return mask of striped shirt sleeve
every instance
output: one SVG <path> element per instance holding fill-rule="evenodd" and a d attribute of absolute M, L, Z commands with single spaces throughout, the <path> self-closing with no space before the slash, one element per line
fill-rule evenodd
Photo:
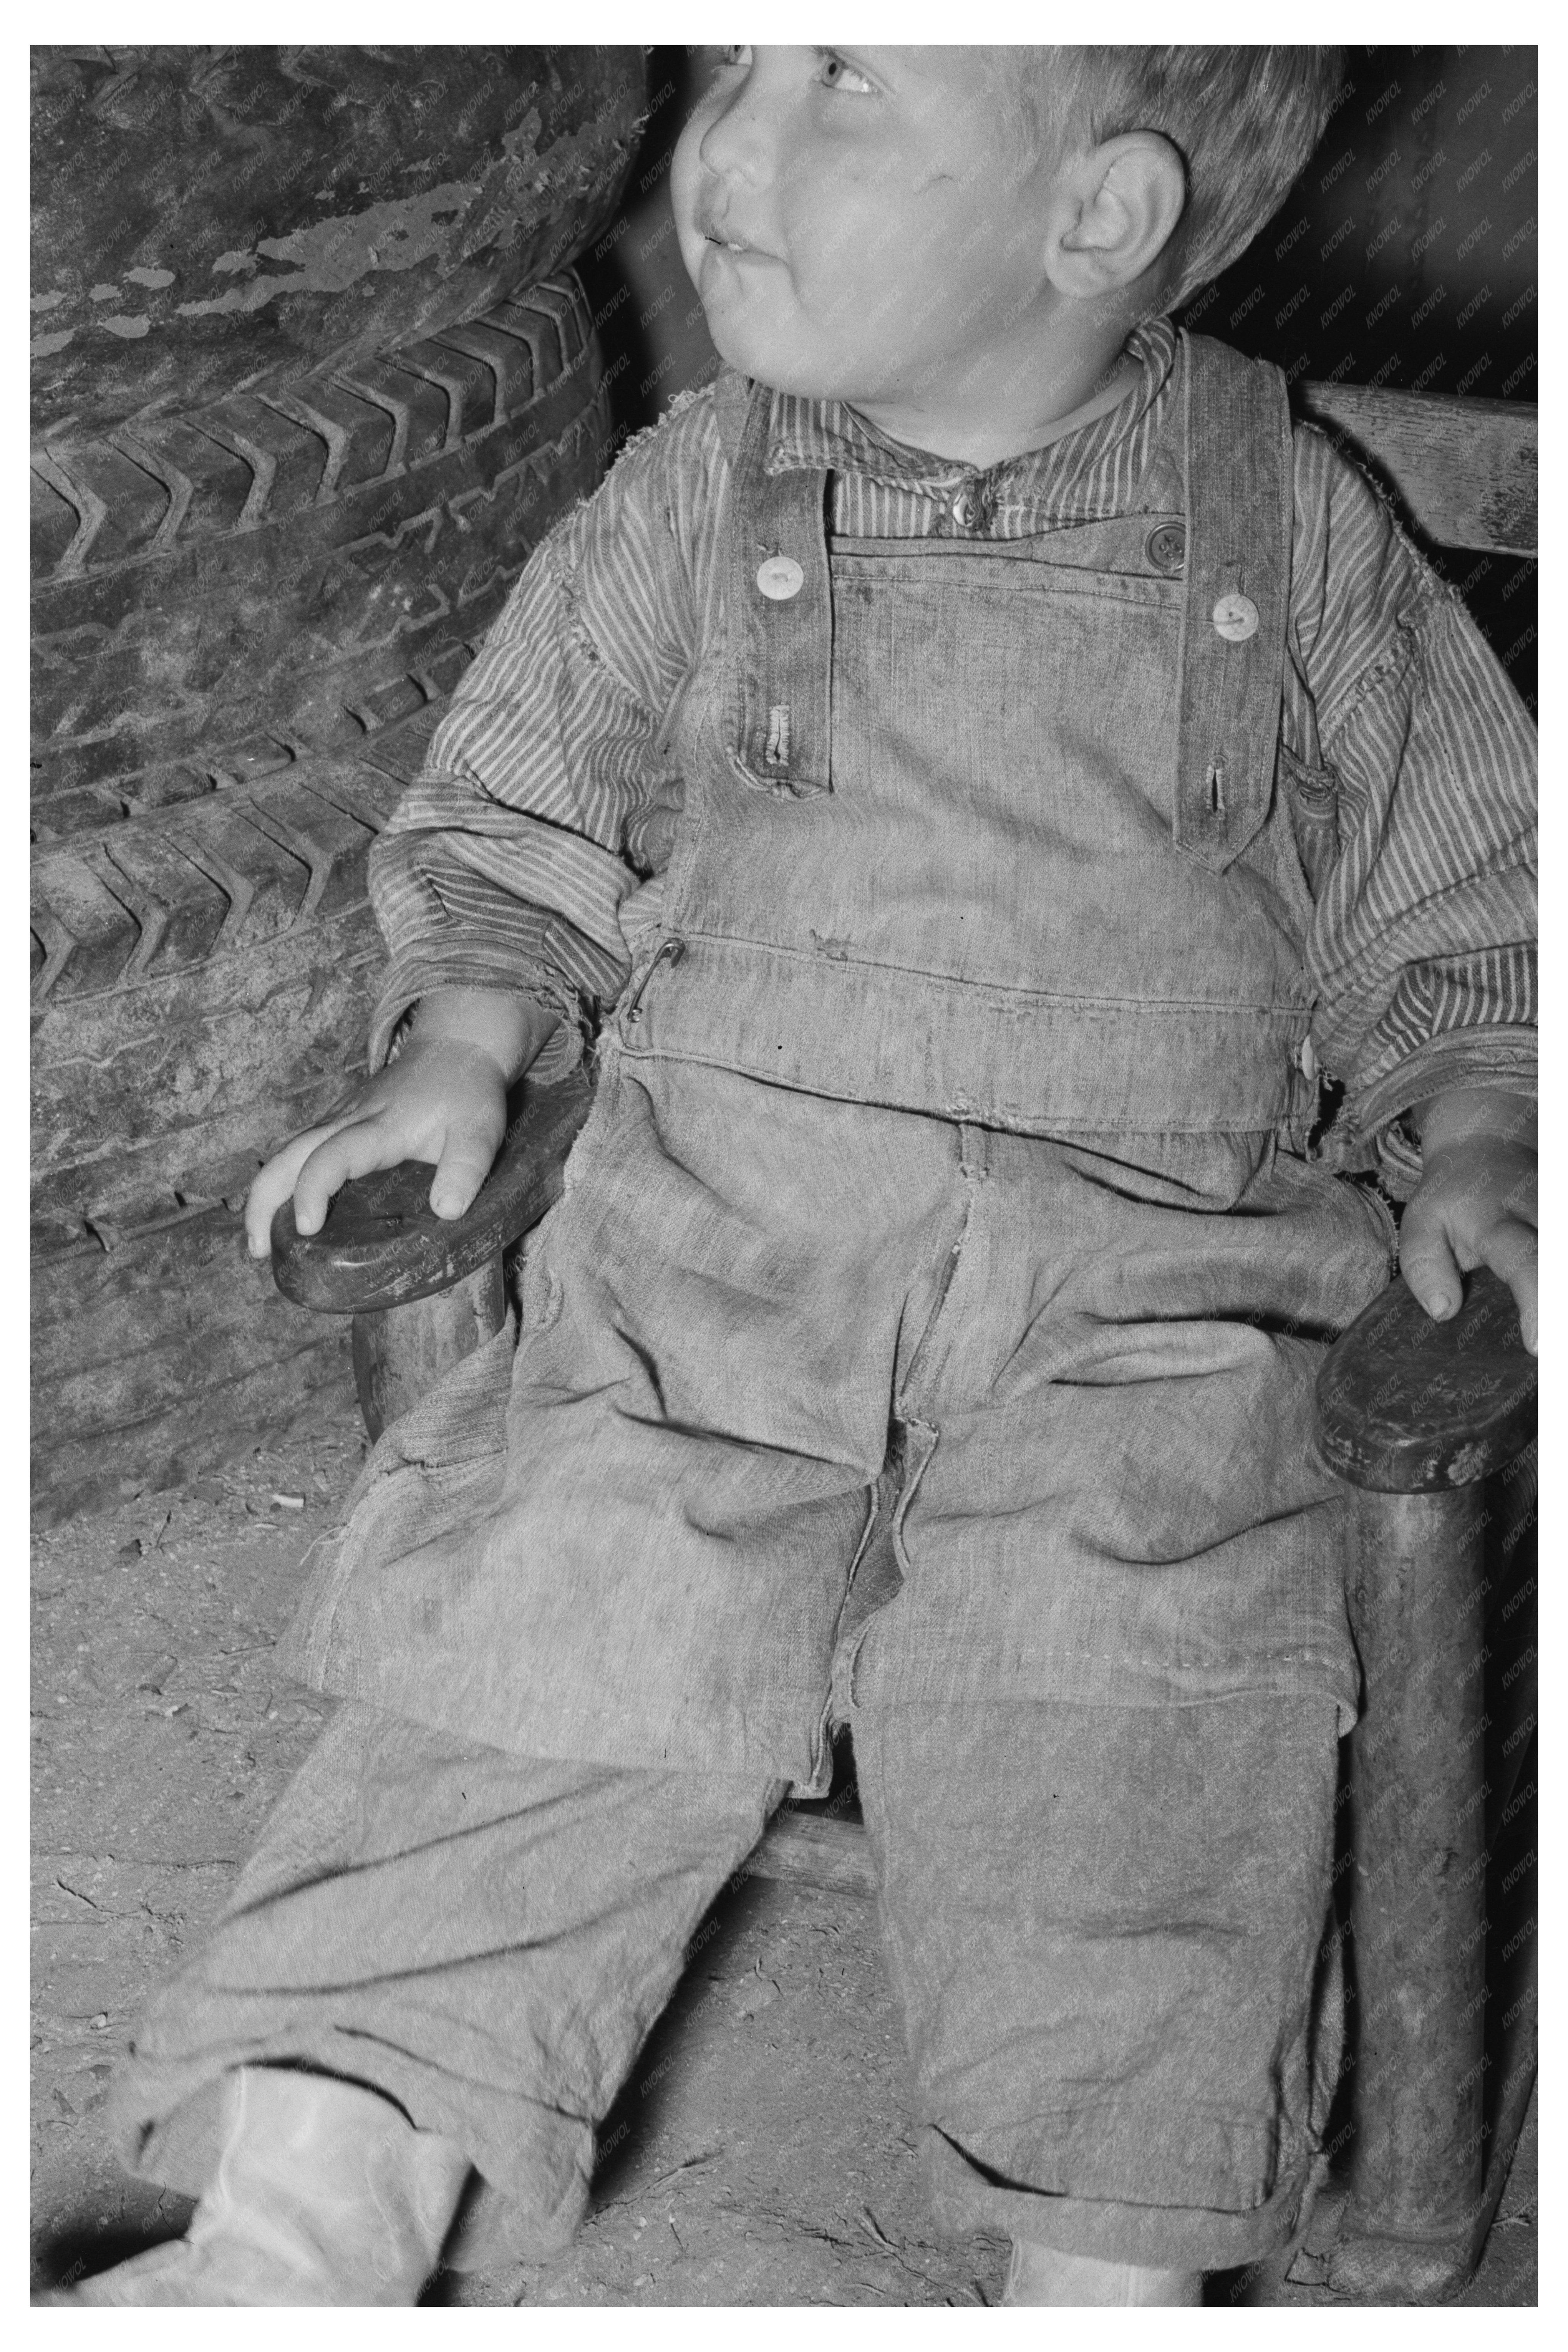
<path fill-rule="evenodd" d="M 1286 725 L 1309 779 L 1331 804 L 1337 853 L 1320 883 L 1306 958 L 1318 999 L 1311 1034 L 1321 1066 L 1346 1087 L 1330 1152 L 1347 1167 L 1379 1160 L 1394 1190 L 1407 1193 L 1419 1172 L 1419 1155 L 1400 1118 L 1414 1104 L 1447 1088 L 1489 1085 L 1531 1096 L 1535 1089 L 1535 733 L 1525 709 L 1459 600 L 1417 555 L 1366 479 L 1310 427 L 1297 432 L 1297 523 Z"/>
<path fill-rule="evenodd" d="M 542 1078 L 555 1076 L 580 1058 L 585 1026 L 621 990 L 629 964 L 619 918 L 623 902 L 664 859 L 680 783 L 658 747 L 665 712 L 695 650 L 696 626 L 690 569 L 679 535 L 719 450 L 708 401 L 695 399 L 628 446 L 597 493 L 558 526 L 533 554 L 436 733 L 422 775 L 403 798 L 372 853 L 369 889 L 391 959 L 371 1027 L 370 1067 L 380 1067 L 401 1017 L 424 994 L 442 985 L 516 991 L 556 1009 L 562 1024 L 537 1068 Z"/>

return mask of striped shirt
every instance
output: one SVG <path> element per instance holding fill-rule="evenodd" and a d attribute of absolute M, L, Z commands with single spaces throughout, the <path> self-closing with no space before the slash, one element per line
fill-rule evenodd
<path fill-rule="evenodd" d="M 1315 908 L 1304 951 L 1314 999 L 1311 1037 L 1321 1068 L 1345 1091 L 1325 1148 L 1334 1165 L 1382 1168 L 1395 1190 L 1407 1192 L 1419 1166 L 1399 1115 L 1445 1087 L 1488 1085 L 1534 1094 L 1534 729 L 1459 600 L 1424 563 L 1363 478 L 1311 426 L 1294 433 L 1294 533 L 1280 761 Z M 371 893 L 391 956 L 370 1043 L 378 1067 L 401 1017 L 429 990 L 450 985 L 519 991 L 555 1008 L 563 1023 L 537 1071 L 548 1078 L 578 1058 L 586 1025 L 616 998 L 658 909 L 682 791 L 660 744 L 667 717 L 721 615 L 722 494 L 729 472 L 710 386 L 628 446 L 596 495 L 565 519 L 535 552 L 434 737 L 427 761 L 372 853 Z M 1139 379 L 1118 405 L 1047 446 L 983 469 L 888 441 L 843 404 L 773 394 L 768 467 L 826 469 L 831 533 L 873 537 L 1021 537 L 1129 511 L 1180 389 L 1180 350 L 1169 320 L 1158 320 L 1131 337 Z"/>

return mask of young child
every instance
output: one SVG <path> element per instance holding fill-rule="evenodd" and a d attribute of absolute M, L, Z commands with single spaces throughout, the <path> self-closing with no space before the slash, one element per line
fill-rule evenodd
<path fill-rule="evenodd" d="M 724 373 L 638 442 L 534 556 L 376 853 L 372 883 L 392 954 L 364 1087 L 261 1171 L 247 1209 L 253 1251 L 288 1195 L 309 1233 L 346 1176 L 424 1158 L 440 1214 L 468 1205 L 503 1133 L 508 1085 L 569 1067 L 600 1004 L 596 1103 L 527 1269 L 516 1363 L 471 1359 L 382 1454 L 292 1637 L 305 1672 L 345 1704 L 284 1801 L 211 1943 L 154 2002 L 117 2092 L 130 2159 L 201 2199 L 188 2236 L 73 2290 L 86 2304 L 411 2303 L 441 2253 L 468 2265 L 561 2245 L 586 2203 L 595 2129 L 679 1975 L 689 1935 L 785 1791 L 824 1788 L 831 1725 L 848 1723 L 941 2221 L 1011 2235 L 1015 2302 L 1194 2304 L 1205 2271 L 1255 2262 L 1285 2242 L 1311 2184 L 1339 2052 L 1325 1947 L 1337 1750 L 1359 1694 L 1340 1580 L 1342 1500 L 1311 1445 L 1311 1386 L 1324 1344 L 1389 1278 L 1395 1233 L 1366 1171 L 1407 1195 L 1399 1255 L 1435 1316 L 1482 1261 L 1511 1281 L 1533 1346 L 1531 726 L 1474 629 L 1356 473 L 1288 415 L 1279 374 L 1168 323 L 1275 212 L 1329 118 L 1341 69 L 1327 49 L 827 49 L 731 50 L 679 143 L 672 201 Z M 1322 1069 L 1345 1089 L 1325 1144 L 1310 1148 Z"/>

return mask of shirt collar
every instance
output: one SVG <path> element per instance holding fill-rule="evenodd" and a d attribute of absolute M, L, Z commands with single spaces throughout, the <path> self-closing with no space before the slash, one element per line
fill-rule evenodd
<path fill-rule="evenodd" d="M 1038 494 L 1048 485 L 1058 497 L 1072 479 L 1098 465 L 1116 444 L 1135 433 L 1169 385 L 1176 353 L 1176 332 L 1171 319 L 1162 317 L 1138 326 L 1124 348 L 1140 367 L 1139 380 L 1113 408 L 1044 447 L 1028 451 L 987 470 L 889 440 L 845 403 L 777 392 L 773 394 L 766 469 L 771 475 L 797 468 L 855 473 L 899 488 L 945 498 L 963 478 L 989 470 L 1018 495 Z"/>

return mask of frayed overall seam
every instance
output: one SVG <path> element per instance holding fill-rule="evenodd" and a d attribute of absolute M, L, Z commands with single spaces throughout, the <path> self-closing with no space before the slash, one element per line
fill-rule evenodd
<path fill-rule="evenodd" d="M 964 1127 L 960 1129 L 961 1169 L 964 1189 L 963 1211 L 959 1231 L 946 1255 L 938 1293 L 894 1399 L 894 1415 L 905 1437 L 905 1462 L 900 1491 L 891 1517 L 889 1536 L 901 1588 L 911 1570 L 903 1538 L 904 1520 L 939 1441 L 938 1427 L 908 1410 L 908 1400 L 921 1370 L 952 1292 L 973 1221 L 980 1187 L 989 1180 L 984 1130 Z M 851 1714 L 857 1704 L 855 1677 L 867 1633 L 888 1603 L 898 1597 L 895 1591 L 858 1629 L 851 1647 L 834 1680 L 842 1688 L 845 1711 Z M 856 1562 L 863 1556 L 876 1517 L 874 1509 Z"/>

